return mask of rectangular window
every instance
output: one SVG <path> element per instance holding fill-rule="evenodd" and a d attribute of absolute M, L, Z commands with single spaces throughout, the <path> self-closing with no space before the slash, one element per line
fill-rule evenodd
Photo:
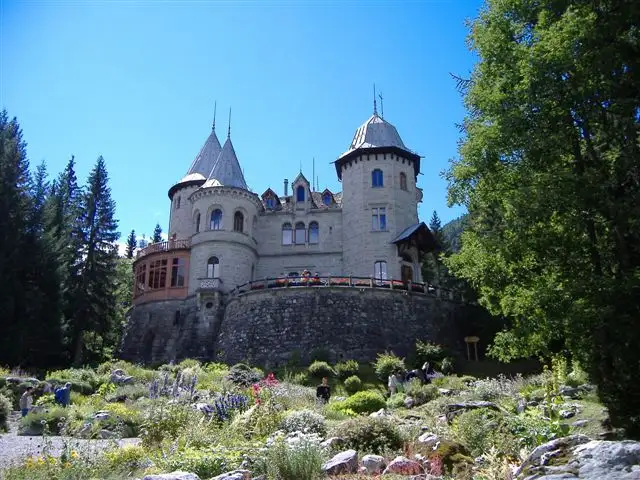
<path fill-rule="evenodd" d="M 298 245 L 302 245 L 306 243 L 306 228 L 304 224 L 305 223 L 298 223 L 297 225 L 296 223 L 295 234 L 295 244 Z"/>
<path fill-rule="evenodd" d="M 149 276 L 148 284 L 150 288 L 155 289 L 164 288 L 166 287 L 167 267 L 168 262 L 166 258 L 161 260 L 157 260 L 150 263 Z"/>
<path fill-rule="evenodd" d="M 386 222 L 386 207 L 382 207 L 378 208 L 372 208 L 372 231 L 386 231 L 387 227 Z"/>
<path fill-rule="evenodd" d="M 379 281 L 386 280 L 387 278 L 387 263 L 384 261 L 377 261 L 374 265 L 374 278 Z"/>
<path fill-rule="evenodd" d="M 174 258 L 172 261 L 171 287 L 183 287 L 185 283 L 185 262 L 183 258 Z"/>

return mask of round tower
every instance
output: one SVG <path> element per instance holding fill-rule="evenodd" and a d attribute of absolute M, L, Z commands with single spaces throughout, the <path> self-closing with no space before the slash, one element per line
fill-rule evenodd
<path fill-rule="evenodd" d="M 195 232 L 195 217 L 188 197 L 204 184 L 222 150 L 215 131 L 215 116 L 211 132 L 187 173 L 182 179 L 170 188 L 168 194 L 171 204 L 168 233 L 169 239 L 174 238 L 181 240 L 190 238 Z"/>
<path fill-rule="evenodd" d="M 356 276 L 373 276 L 381 281 L 391 279 L 418 282 L 422 281 L 420 270 L 420 251 L 431 247 L 432 236 L 426 226 L 418 220 L 417 205 L 423 195 L 417 185 L 417 179 L 420 169 L 420 156 L 406 148 L 395 127 L 379 115 L 374 105 L 374 113 L 355 133 L 349 149 L 336 160 L 335 165 L 338 176 L 343 185 L 343 257 L 344 273 Z"/>
<path fill-rule="evenodd" d="M 254 277 L 258 262 L 257 245 L 255 238 L 255 230 L 257 226 L 257 216 L 263 207 L 258 195 L 249 191 L 229 134 L 205 182 L 190 195 L 189 200 L 192 206 L 192 213 L 194 220 L 194 234 L 191 241 L 191 254 L 189 274 L 189 294 L 210 290 L 228 292 L 237 286 L 251 281 Z"/>

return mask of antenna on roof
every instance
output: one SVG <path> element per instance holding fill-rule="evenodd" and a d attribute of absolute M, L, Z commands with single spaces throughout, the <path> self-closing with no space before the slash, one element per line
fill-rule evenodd
<path fill-rule="evenodd" d="M 382 94 L 378 94 L 378 98 L 380 99 L 381 107 L 381 118 L 384 119 L 384 113 L 383 102 L 383 98 Z"/>
<path fill-rule="evenodd" d="M 214 101 L 214 110 L 213 123 L 212 128 L 215 132 L 216 119 L 217 101 Z"/>
<path fill-rule="evenodd" d="M 231 126 L 231 106 L 229 109 L 229 114 L 228 131 L 228 138 L 230 138 Z"/>
<path fill-rule="evenodd" d="M 375 83 L 373 84 L 373 88 L 374 106 L 374 115 L 377 115 L 377 109 L 376 96 L 376 92 Z"/>

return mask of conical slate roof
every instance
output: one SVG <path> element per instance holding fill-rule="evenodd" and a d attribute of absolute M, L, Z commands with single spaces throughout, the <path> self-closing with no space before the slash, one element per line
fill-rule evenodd
<path fill-rule="evenodd" d="M 208 138 L 193 162 L 185 177 L 194 174 L 201 174 L 205 179 L 211 171 L 222 149 L 221 148 L 219 141 L 215 132 L 215 126 L 214 126 Z"/>
<path fill-rule="evenodd" d="M 341 157 L 346 155 L 358 149 L 363 148 L 396 147 L 406 151 L 409 151 L 403 142 L 394 126 L 379 116 L 376 112 L 363 124 L 357 130 L 349 148 Z"/>
<path fill-rule="evenodd" d="M 218 157 L 209 173 L 208 178 L 202 188 L 213 186 L 229 186 L 249 190 L 247 185 L 230 137 L 228 137 L 224 144 Z"/>

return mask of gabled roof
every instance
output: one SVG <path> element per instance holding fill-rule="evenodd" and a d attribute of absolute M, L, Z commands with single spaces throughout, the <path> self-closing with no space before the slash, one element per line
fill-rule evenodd
<path fill-rule="evenodd" d="M 437 245 L 435 238 L 424 222 L 421 222 L 410 226 L 401 232 L 391 243 L 398 245 L 416 246 L 420 251 L 428 252 L 434 250 Z"/>
<path fill-rule="evenodd" d="M 293 186 L 301 181 L 303 181 L 308 185 L 310 185 L 309 181 L 306 178 L 302 172 L 300 172 L 293 181 L 291 185 Z"/>
<path fill-rule="evenodd" d="M 224 144 L 220 153 L 208 176 L 208 178 L 203 187 L 214 186 L 229 186 L 249 190 L 247 185 L 230 137 L 228 137 Z"/>
<path fill-rule="evenodd" d="M 211 171 L 221 151 L 221 147 L 215 131 L 215 126 L 214 126 L 208 138 L 193 162 L 187 173 L 187 175 L 198 173 L 202 175 L 206 178 Z"/>
<path fill-rule="evenodd" d="M 267 188 L 267 189 L 261 196 L 261 198 L 265 198 L 271 196 L 277 199 L 279 199 L 279 197 L 271 188 Z"/>

